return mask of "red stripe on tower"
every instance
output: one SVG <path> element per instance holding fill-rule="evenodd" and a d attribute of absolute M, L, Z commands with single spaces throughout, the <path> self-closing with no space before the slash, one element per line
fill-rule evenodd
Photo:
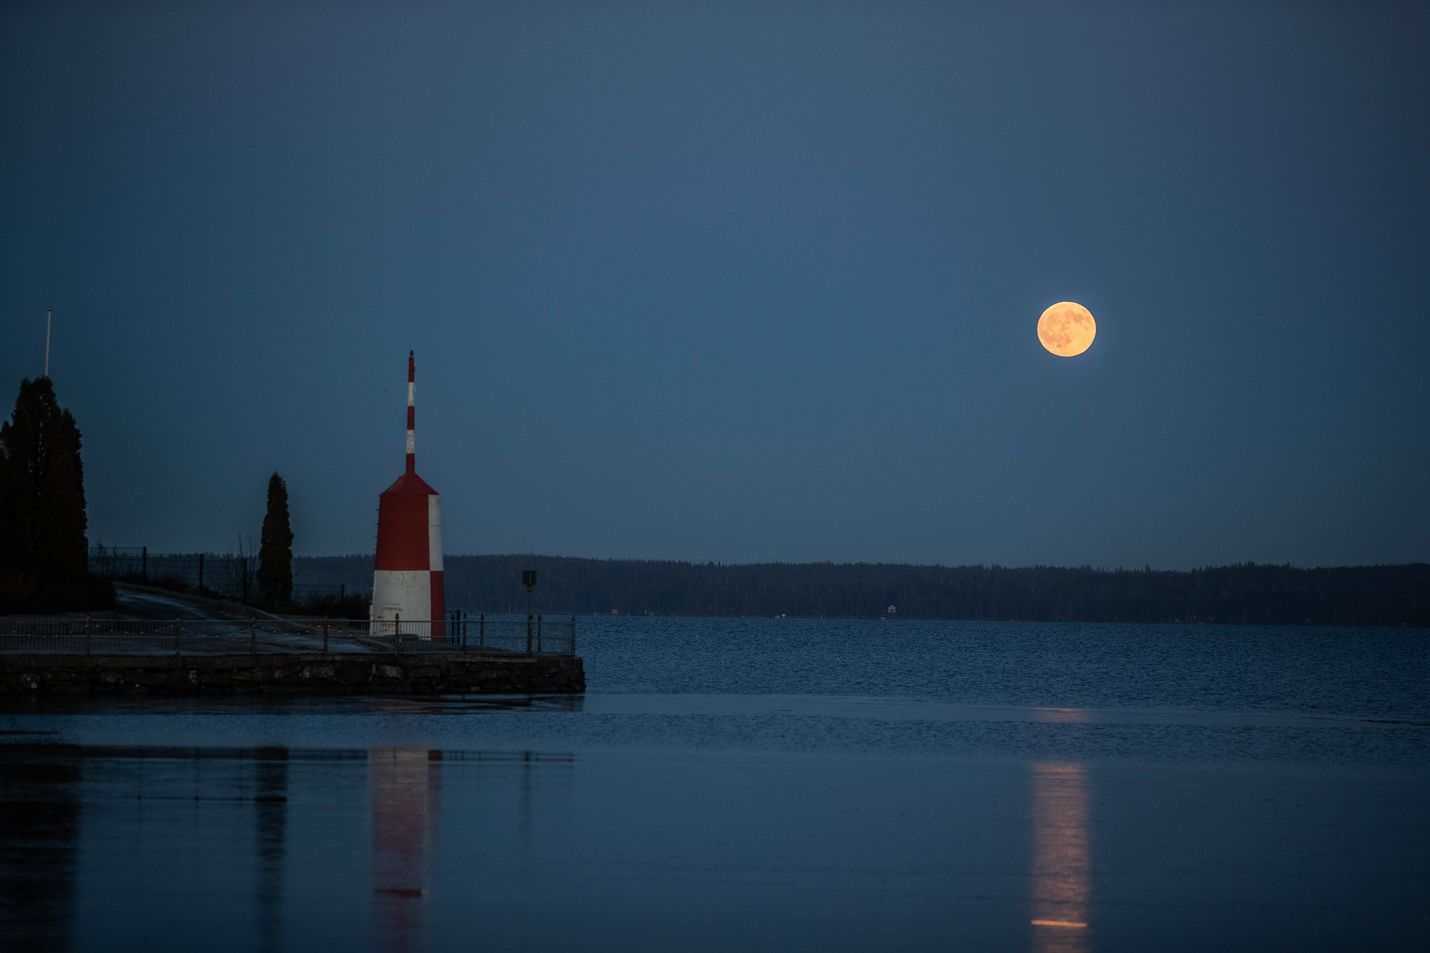
<path fill-rule="evenodd" d="M 380 495 L 373 596 L 370 614 L 375 630 L 400 631 L 423 638 L 444 639 L 445 602 L 439 494 L 415 472 L 415 355 L 409 351 L 406 451 L 406 472 Z"/>

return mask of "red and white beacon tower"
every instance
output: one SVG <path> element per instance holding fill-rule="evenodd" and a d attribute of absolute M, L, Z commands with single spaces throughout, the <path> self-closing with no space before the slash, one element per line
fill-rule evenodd
<path fill-rule="evenodd" d="M 407 401 L 406 472 L 380 494 L 371 617 L 375 630 L 394 631 L 396 622 L 403 623 L 402 630 L 417 637 L 443 640 L 445 603 L 439 494 L 415 472 L 415 356 L 409 351 Z M 405 622 L 419 623 L 408 629 Z"/>

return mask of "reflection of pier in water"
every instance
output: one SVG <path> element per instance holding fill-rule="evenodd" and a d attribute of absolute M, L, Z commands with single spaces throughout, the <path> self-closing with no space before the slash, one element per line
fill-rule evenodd
<path fill-rule="evenodd" d="M 72 946 L 77 852 L 81 810 L 79 790 L 82 779 L 81 761 L 72 752 L 58 746 L 47 751 L 19 745 L 0 751 L 0 923 L 7 927 L 5 937 L 22 936 L 26 948 L 64 950 Z M 9 941 L 0 936 L 0 946 Z"/>
<path fill-rule="evenodd" d="M 1085 953 L 1089 950 L 1088 923 L 1091 883 L 1088 784 L 1086 766 L 1067 763 L 1034 763 L 1032 767 L 1033 856 L 1032 863 L 1032 911 L 1033 949 L 1039 953 Z"/>
<path fill-rule="evenodd" d="M 552 845 L 570 843 L 571 754 L 519 751 L 430 751 L 424 748 L 322 749 L 271 747 L 83 746 L 12 743 L 0 745 L 0 950 L 22 949 L 138 949 L 159 934 L 180 947 L 199 946 L 201 936 L 253 951 L 288 949 L 318 929 L 339 949 L 394 951 L 447 947 L 478 897 L 500 916 L 534 917 L 522 899 L 539 895 Z M 444 817 L 440 802 L 444 795 L 462 808 Z M 540 929 L 546 920 L 537 917 L 521 927 Z"/>

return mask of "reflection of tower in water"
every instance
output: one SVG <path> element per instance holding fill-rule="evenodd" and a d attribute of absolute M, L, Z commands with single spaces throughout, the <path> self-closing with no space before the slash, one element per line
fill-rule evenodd
<path fill-rule="evenodd" d="M 265 748 L 256 753 L 254 764 L 254 792 L 256 842 L 258 858 L 257 877 L 257 908 L 259 948 L 264 951 L 279 950 L 282 945 L 282 899 L 284 892 L 284 862 L 286 839 L 288 776 L 288 752 L 286 748 Z"/>
<path fill-rule="evenodd" d="M 1088 915 L 1091 887 L 1088 787 L 1087 769 L 1082 765 L 1062 763 L 1035 763 L 1032 767 L 1033 858 L 1032 863 L 1032 909 L 1033 949 L 1039 953 L 1085 953 L 1089 950 Z"/>
<path fill-rule="evenodd" d="M 426 840 L 436 834 L 439 794 L 440 751 L 395 748 L 372 750 L 368 758 L 372 809 L 372 859 L 375 921 L 383 950 L 403 951 L 416 946 L 414 934 L 421 922 L 422 906 L 426 890 Z"/>

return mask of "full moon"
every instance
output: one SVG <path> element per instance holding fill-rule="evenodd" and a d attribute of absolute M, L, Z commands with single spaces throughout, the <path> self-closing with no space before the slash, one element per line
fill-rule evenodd
<path fill-rule="evenodd" d="M 1088 309 L 1076 302 L 1064 301 L 1049 306 L 1040 316 L 1037 326 L 1037 335 L 1044 348 L 1052 354 L 1063 357 L 1072 357 L 1082 354 L 1090 347 L 1096 334 L 1096 323 Z"/>

